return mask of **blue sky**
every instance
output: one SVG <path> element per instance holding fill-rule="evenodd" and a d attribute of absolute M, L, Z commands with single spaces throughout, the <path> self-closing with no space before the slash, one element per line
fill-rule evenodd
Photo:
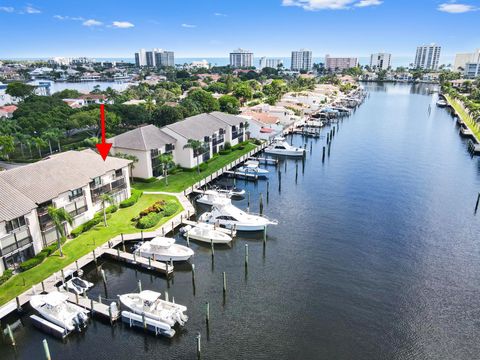
<path fill-rule="evenodd" d="M 445 0 L 221 0 L 138 0 L 134 1 L 90 0 L 49 0 L 26 2 L 15 0 L 0 0 L 0 58 L 26 58 L 60 56 L 131 57 L 138 48 L 162 48 L 175 51 L 177 57 L 226 57 L 230 50 L 239 47 L 250 49 L 258 56 L 288 56 L 291 50 L 303 47 L 311 49 L 315 56 L 334 55 L 366 56 L 373 52 L 384 51 L 390 52 L 395 56 L 413 56 L 418 44 L 435 42 L 443 46 L 443 56 L 451 56 L 457 52 L 469 52 L 480 47 L 480 33 L 477 28 L 480 21 L 480 0 L 460 0 L 456 2 Z"/>

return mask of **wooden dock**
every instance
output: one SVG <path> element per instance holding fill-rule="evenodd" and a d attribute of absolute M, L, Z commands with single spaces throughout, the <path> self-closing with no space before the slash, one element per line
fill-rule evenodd
<path fill-rule="evenodd" d="M 105 250 L 103 254 L 108 257 L 117 261 L 125 262 L 131 264 L 141 267 L 148 270 L 155 271 L 162 273 L 168 276 L 174 273 L 174 266 L 169 264 L 143 257 L 137 256 L 134 254 L 129 253 L 115 249 L 110 248 Z"/>
<path fill-rule="evenodd" d="M 68 296 L 68 301 L 81 307 L 89 311 L 90 311 L 91 317 L 96 316 L 114 322 L 120 318 L 120 312 L 117 308 L 117 311 L 111 311 L 110 306 L 94 300 L 84 296 L 76 295 L 70 292 L 67 292 Z"/>

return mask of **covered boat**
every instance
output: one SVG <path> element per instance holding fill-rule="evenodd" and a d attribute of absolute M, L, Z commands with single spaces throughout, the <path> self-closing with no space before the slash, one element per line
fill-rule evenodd
<path fill-rule="evenodd" d="M 160 261 L 186 261 L 190 259 L 194 254 L 193 250 L 185 246 L 175 244 L 175 239 L 171 238 L 163 237 L 156 237 L 150 241 L 146 241 L 140 246 L 136 249 L 135 253 L 140 256 Z"/>

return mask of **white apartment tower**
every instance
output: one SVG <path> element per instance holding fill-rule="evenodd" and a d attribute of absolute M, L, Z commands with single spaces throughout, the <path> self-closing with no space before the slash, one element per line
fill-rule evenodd
<path fill-rule="evenodd" d="M 440 56 L 441 51 L 441 47 L 433 43 L 431 44 L 417 47 L 417 50 L 414 64 L 416 68 L 430 70 L 436 70 L 438 67 Z"/>
<path fill-rule="evenodd" d="M 230 66 L 234 68 L 243 68 L 252 67 L 253 65 L 253 53 L 250 51 L 239 48 L 230 53 Z"/>
<path fill-rule="evenodd" d="M 135 53 L 135 63 L 137 67 L 143 67 L 141 66 L 152 67 L 167 67 L 165 66 L 174 67 L 174 52 L 156 48 L 151 51 L 147 51 L 144 49 L 140 49 L 139 52 Z"/>
<path fill-rule="evenodd" d="M 391 65 L 391 54 L 387 53 L 376 53 L 371 55 L 370 62 L 370 67 L 379 70 L 387 70 Z"/>
<path fill-rule="evenodd" d="M 273 58 L 262 57 L 259 61 L 259 68 L 260 70 L 267 67 L 276 69 L 283 64 L 283 61 L 281 59 L 277 59 Z"/>
<path fill-rule="evenodd" d="M 312 68 L 312 51 L 310 51 L 305 49 L 301 49 L 298 51 L 292 51 L 291 56 L 291 70 L 294 71 L 299 71 L 303 70 L 306 71 L 310 71 Z"/>
<path fill-rule="evenodd" d="M 476 49 L 475 52 L 471 53 L 464 53 L 456 54 L 453 70 L 458 71 L 465 70 L 467 62 L 468 63 L 476 63 L 480 62 L 480 49 Z"/>

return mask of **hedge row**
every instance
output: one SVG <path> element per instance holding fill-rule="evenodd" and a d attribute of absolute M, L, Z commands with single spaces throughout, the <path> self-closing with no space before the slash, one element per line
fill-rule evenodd
<path fill-rule="evenodd" d="M 176 213 L 179 207 L 179 204 L 175 201 L 171 200 L 167 202 L 167 203 L 165 206 L 163 211 L 165 216 L 170 216 Z"/>
<path fill-rule="evenodd" d="M 4 271 L 4 272 L 0 277 L 0 285 L 1 285 L 7 281 L 11 278 L 13 274 L 13 270 L 12 269 L 8 269 Z"/>
<path fill-rule="evenodd" d="M 131 197 L 121 202 L 120 203 L 120 208 L 126 208 L 134 205 L 139 199 L 142 196 L 143 192 L 139 190 L 133 189 L 132 189 L 131 193 Z"/>
<path fill-rule="evenodd" d="M 58 246 L 57 241 L 41 250 L 37 255 L 32 258 L 25 261 L 20 264 L 19 267 L 21 271 L 25 271 L 30 269 L 38 265 L 44 261 L 46 257 L 47 257 L 54 253 L 58 248 Z M 64 236 L 61 240 L 61 244 L 65 243 L 66 239 Z"/>
<path fill-rule="evenodd" d="M 80 234 L 89 230 L 103 221 L 103 214 L 99 213 L 97 213 L 92 219 L 84 223 L 71 231 L 70 235 L 74 238 L 78 237 Z"/>
<path fill-rule="evenodd" d="M 152 183 L 157 181 L 158 179 L 154 177 L 146 178 L 148 179 L 134 177 L 134 179 L 133 177 L 134 182 L 145 183 Z"/>

